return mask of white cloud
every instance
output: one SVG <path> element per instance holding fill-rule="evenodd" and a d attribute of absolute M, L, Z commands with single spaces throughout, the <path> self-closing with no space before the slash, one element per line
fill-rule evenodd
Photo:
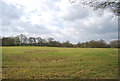
<path fill-rule="evenodd" d="M 0 16 L 0 20 L 2 18 L 3 23 L 2 28 L 3 33 L 1 34 L 4 36 L 8 36 L 17 35 L 23 33 L 27 35 L 28 36 L 40 36 L 44 38 L 53 37 L 57 40 L 62 41 L 69 40 L 74 43 L 76 43 L 80 41 L 87 41 L 92 40 L 103 39 L 108 40 L 117 39 L 117 20 L 113 20 L 113 14 L 108 11 L 106 11 L 101 15 L 96 14 L 99 12 L 93 12 L 91 8 L 88 7 L 84 8 L 76 4 L 72 4 L 68 2 L 68 0 L 24 0 L 4 0 L 2 6 L 3 4 L 3 16 Z"/>

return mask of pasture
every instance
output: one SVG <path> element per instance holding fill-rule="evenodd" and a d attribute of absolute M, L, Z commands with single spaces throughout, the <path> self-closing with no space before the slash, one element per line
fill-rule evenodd
<path fill-rule="evenodd" d="M 116 79 L 118 76 L 118 49 L 114 48 L 67 48 L 49 47 L 31 47 L 28 46 L 24 47 L 2 47 L 2 59 L 3 67 L 2 65 L 3 73 L 3 79 Z"/>

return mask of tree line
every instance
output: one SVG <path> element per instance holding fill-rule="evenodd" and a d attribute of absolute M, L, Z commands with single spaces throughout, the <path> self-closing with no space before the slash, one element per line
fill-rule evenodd
<path fill-rule="evenodd" d="M 110 44 L 108 44 L 103 40 L 102 39 L 97 41 L 93 40 L 86 42 L 78 42 L 77 44 L 73 44 L 69 42 L 71 41 L 66 41 L 61 43 L 61 42 L 54 40 L 54 38 L 51 38 L 51 37 L 47 39 L 44 39 L 40 37 L 28 37 L 23 34 L 20 34 L 20 35 L 13 37 L 4 37 L 0 38 L 0 39 L 2 42 L 2 46 L 41 46 L 56 47 L 66 47 L 81 48 L 119 48 L 119 41 L 117 40 L 111 41 Z"/>

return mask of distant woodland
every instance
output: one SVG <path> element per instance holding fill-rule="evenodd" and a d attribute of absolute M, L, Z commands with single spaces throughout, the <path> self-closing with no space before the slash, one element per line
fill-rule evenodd
<path fill-rule="evenodd" d="M 47 39 L 44 39 L 40 37 L 28 37 L 22 34 L 19 35 L 14 37 L 4 37 L 0 38 L 0 39 L 2 42 L 2 44 L 0 45 L 5 46 L 41 46 L 56 47 L 65 47 L 80 48 L 118 48 L 120 47 L 119 44 L 118 40 L 111 41 L 109 44 L 107 43 L 103 40 L 102 39 L 97 41 L 93 40 L 86 42 L 78 42 L 77 44 L 73 44 L 69 42 L 71 41 L 66 41 L 61 43 L 61 42 L 54 40 L 54 38 L 51 38 L 51 37 Z"/>

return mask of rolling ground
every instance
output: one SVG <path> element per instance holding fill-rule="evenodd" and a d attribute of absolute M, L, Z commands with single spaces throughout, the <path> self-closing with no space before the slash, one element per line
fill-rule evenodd
<path fill-rule="evenodd" d="M 66 48 L 48 47 L 2 47 L 2 53 L 3 67 L 2 65 L 3 73 L 3 79 L 116 79 L 118 75 L 118 49 L 112 48 Z"/>

